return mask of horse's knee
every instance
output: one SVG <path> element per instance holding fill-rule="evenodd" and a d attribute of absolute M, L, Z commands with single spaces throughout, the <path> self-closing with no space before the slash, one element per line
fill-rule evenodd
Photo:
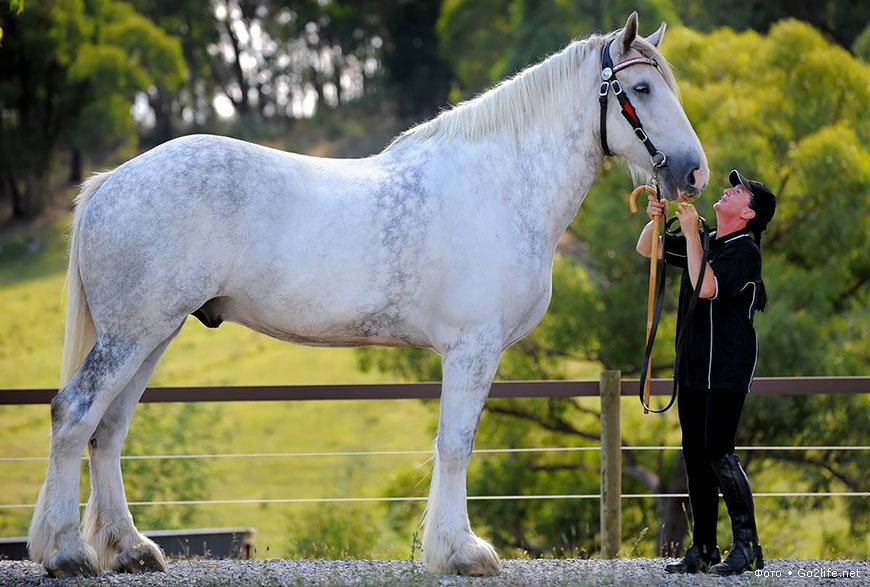
<path fill-rule="evenodd" d="M 69 385 L 51 400 L 52 444 L 57 447 L 68 446 L 72 444 L 76 444 L 85 439 L 93 428 L 88 425 L 87 417 L 94 400 L 94 394 Z"/>
<path fill-rule="evenodd" d="M 141 362 L 133 343 L 121 343 L 104 337 L 99 338 L 90 352 L 71 380 L 51 402 L 52 433 L 64 437 L 70 436 L 69 440 L 84 442 L 96 429 L 108 404 L 126 383 L 130 376 L 134 375 Z M 82 433 L 86 436 L 80 439 Z"/>

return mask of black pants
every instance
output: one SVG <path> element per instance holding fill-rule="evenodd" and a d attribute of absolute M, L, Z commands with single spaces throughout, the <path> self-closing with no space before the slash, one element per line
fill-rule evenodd
<path fill-rule="evenodd" d="M 713 546 L 717 544 L 716 534 L 719 494 L 718 482 L 711 465 L 714 460 L 734 452 L 737 429 L 747 393 L 745 390 L 699 389 L 689 389 L 681 388 L 678 397 L 678 410 L 682 434 L 682 444 L 688 482 L 688 488 L 694 521 L 693 536 L 694 544 Z"/>

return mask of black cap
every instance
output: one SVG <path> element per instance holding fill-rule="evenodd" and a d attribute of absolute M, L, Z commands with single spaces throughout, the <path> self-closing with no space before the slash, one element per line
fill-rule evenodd
<path fill-rule="evenodd" d="M 740 184 L 751 193 L 753 197 L 750 207 L 756 213 L 755 217 L 748 222 L 747 227 L 757 235 L 763 232 L 774 215 L 776 204 L 776 197 L 770 189 L 760 181 L 747 179 L 735 169 L 729 173 L 729 180 L 733 188 Z"/>

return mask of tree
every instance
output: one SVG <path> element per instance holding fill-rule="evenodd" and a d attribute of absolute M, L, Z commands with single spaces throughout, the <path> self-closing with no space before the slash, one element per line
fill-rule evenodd
<path fill-rule="evenodd" d="M 539 3 L 526 0 L 446 0 L 437 23 L 445 57 L 454 69 L 456 77 L 452 99 L 457 100 L 467 98 L 507 76 L 512 75 L 564 46 L 571 37 L 586 34 L 590 31 L 610 31 L 622 26 L 631 11 L 638 10 L 650 24 L 666 20 L 672 26 L 680 22 L 678 14 L 668 1 L 646 0 L 639 3 L 619 0 L 613 2 L 548 0 Z"/>
<path fill-rule="evenodd" d="M 220 39 L 217 20 L 212 3 L 198 0 L 132 0 L 137 11 L 146 16 L 180 43 L 185 63 L 189 74 L 185 84 L 171 87 L 159 80 L 147 92 L 148 103 L 154 115 L 153 135 L 145 138 L 152 143 L 159 143 L 173 138 L 182 124 L 188 125 L 196 130 L 200 129 L 214 117 L 212 101 L 217 91 L 216 70 L 220 59 L 213 53 Z"/>
<path fill-rule="evenodd" d="M 76 60 L 70 67 L 70 81 L 88 88 L 79 116 L 70 122 L 68 130 L 64 134 L 64 141 L 75 153 L 111 150 L 120 142 L 130 139 L 134 134 L 133 121 L 130 114 L 134 99 L 143 89 L 162 88 L 173 90 L 182 86 L 189 73 L 177 42 L 144 16 L 136 12 L 131 5 L 122 2 L 106 3 L 97 18 L 103 21 L 96 29 L 91 41 L 81 45 Z M 75 182 L 81 181 L 81 157 L 74 157 L 73 161 L 78 162 L 79 168 L 73 170 L 71 180 Z"/>
<path fill-rule="evenodd" d="M 32 4 L 22 14 L 2 7 L 0 15 L 5 34 L 0 56 L 0 107 L 3 113 L 0 140 L 0 189 L 12 202 L 15 217 L 29 217 L 40 213 L 48 191 L 46 181 L 53 156 L 60 147 L 79 149 L 109 144 L 132 133 L 130 107 L 137 92 L 145 90 L 158 78 L 179 84 L 186 76 L 179 45 L 125 3 L 96 0 L 86 3 L 82 0 L 48 0 Z"/>
<path fill-rule="evenodd" d="M 739 31 L 748 30 L 767 32 L 772 25 L 783 19 L 794 18 L 809 23 L 827 37 L 845 49 L 849 50 L 870 19 L 870 5 L 852 0 L 779 0 L 752 3 L 735 0 L 707 0 L 700 2 L 693 0 L 674 0 L 675 7 L 684 18 L 684 24 L 699 29 L 708 31 L 716 27 L 727 26 Z"/>
<path fill-rule="evenodd" d="M 402 116 L 428 114 L 442 104 L 449 83 L 449 69 L 439 55 L 439 45 L 434 28 L 441 3 L 410 0 L 398 2 L 333 0 L 326 2 L 301 1 L 281 2 L 262 0 L 224 0 L 219 11 L 221 37 L 229 48 L 221 74 L 224 92 L 242 117 L 249 115 L 255 105 L 260 116 L 301 117 L 300 104 L 313 94 L 316 108 L 336 109 L 349 100 L 370 96 L 374 93 L 376 77 L 390 89 L 378 97 L 379 101 L 395 101 Z"/>
<path fill-rule="evenodd" d="M 426 2 L 403 0 L 390 10 L 386 10 L 384 17 L 385 45 L 382 52 L 383 67 L 385 71 L 385 81 L 389 89 L 389 98 L 396 103 L 399 116 L 405 118 L 431 115 L 445 104 L 452 75 L 449 65 L 441 56 L 441 48 L 435 27 L 440 11 L 440 2 Z"/>
<path fill-rule="evenodd" d="M 17 14 L 20 14 L 24 9 L 24 0 L 9 0 L 9 8 Z M 2 40 L 3 32 L 2 26 L 0 26 L 0 40 Z"/>
<path fill-rule="evenodd" d="M 703 216 L 714 218 L 710 205 L 732 166 L 765 181 L 779 195 L 780 206 L 763 243 L 769 310 L 755 319 L 761 344 L 757 375 L 865 374 L 870 360 L 868 293 L 870 266 L 865 250 L 870 230 L 870 122 L 862 106 L 870 102 L 870 68 L 806 24 L 791 19 L 772 26 L 768 35 L 720 29 L 706 35 L 683 28 L 669 32 L 663 49 L 679 73 L 684 107 L 707 151 L 713 175 L 708 194 L 698 204 Z M 553 302 L 539 327 L 504 354 L 498 375 L 499 379 L 562 378 L 582 360 L 637 376 L 642 355 L 647 263 L 633 252 L 642 219 L 613 224 L 612 219 L 626 216 L 624 195 L 629 187 L 624 173 L 608 165 L 568 230 L 554 268 Z M 750 398 L 737 444 L 769 445 L 860 444 L 862 431 L 853 424 L 870 418 L 870 401 L 862 396 Z M 597 411 L 593 405 L 561 400 L 490 400 L 479 430 L 479 443 L 491 446 L 529 446 L 543 440 L 554 446 L 598 443 Z M 598 510 L 576 502 L 521 503 L 473 504 L 499 545 L 541 553 L 553 547 L 595 549 Z M 542 488 L 542 493 L 596 491 L 597 466 L 579 458 L 532 453 L 477 465 L 486 472 L 469 475 L 469 493 L 507 493 L 513 488 Z M 835 487 L 858 492 L 870 460 L 864 453 L 795 451 L 786 453 L 751 453 L 744 460 L 750 473 L 771 467 L 800 467 L 808 490 Z M 624 527 L 627 535 L 638 536 L 648 527 L 659 527 L 654 553 L 677 553 L 688 526 L 680 502 L 673 500 L 626 502 Z M 685 475 L 677 452 L 654 455 L 626 451 L 626 491 L 662 493 L 685 492 Z M 439 379 L 438 357 L 426 350 L 360 350 L 360 365 L 400 374 L 411 379 Z M 625 427 L 625 444 L 676 444 L 676 419 L 647 420 Z M 653 361 L 658 375 L 668 376 L 674 340 L 674 285 L 673 279 Z M 862 500 L 847 501 L 852 533 L 866 532 L 870 513 Z M 800 508 L 819 503 L 787 501 L 780 506 Z"/>

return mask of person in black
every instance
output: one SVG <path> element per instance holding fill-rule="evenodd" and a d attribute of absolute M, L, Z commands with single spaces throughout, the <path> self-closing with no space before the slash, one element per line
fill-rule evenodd
<path fill-rule="evenodd" d="M 682 445 L 693 517 L 693 542 L 682 560 L 666 566 L 665 570 L 672 573 L 710 572 L 719 575 L 732 575 L 763 568 L 763 552 L 757 534 L 752 493 L 747 476 L 734 452 L 737 428 L 746 397 L 750 390 L 758 355 L 758 343 L 753 324 L 754 313 L 765 308 L 767 297 L 762 277 L 761 236 L 774 213 L 777 198 L 763 183 L 745 178 L 734 169 L 729 176 L 731 186 L 714 205 L 718 226 L 711 234 L 707 268 L 702 284 L 696 283 L 702 260 L 702 250 L 698 214 L 691 204 L 681 204 L 676 214 L 680 221 L 682 235 L 664 237 L 664 260 L 669 264 L 683 268 L 678 310 L 677 329 L 687 322 L 687 339 L 677 374 L 679 418 L 682 432 Z M 722 492 L 732 523 L 733 545 L 726 560 L 722 561 L 716 538 L 719 488 Z M 638 241 L 637 251 L 648 258 L 651 254 L 652 226 L 652 221 L 644 229 Z M 647 212 L 652 217 L 663 214 L 665 203 L 651 196 Z M 692 316 L 686 315 L 692 292 L 700 286 L 700 298 Z"/>

